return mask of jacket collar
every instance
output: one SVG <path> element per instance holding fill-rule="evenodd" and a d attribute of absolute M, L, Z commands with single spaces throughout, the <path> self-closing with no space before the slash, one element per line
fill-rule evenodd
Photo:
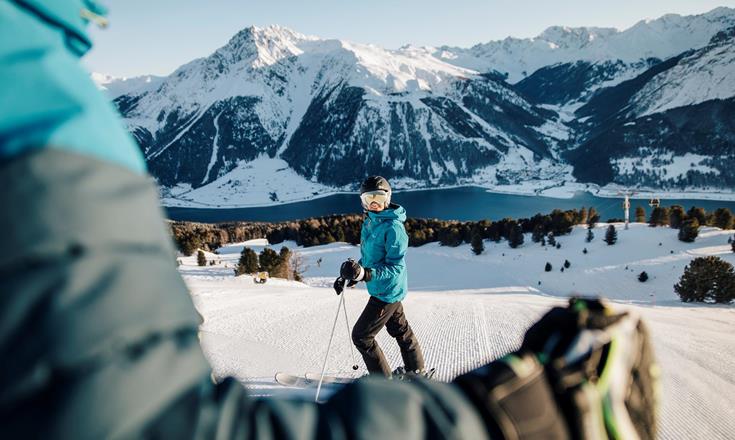
<path fill-rule="evenodd" d="M 376 222 L 397 220 L 401 222 L 405 222 L 406 218 L 406 213 L 405 209 L 401 206 L 392 202 L 387 209 L 379 212 L 366 211 L 366 216 L 371 220 Z"/>

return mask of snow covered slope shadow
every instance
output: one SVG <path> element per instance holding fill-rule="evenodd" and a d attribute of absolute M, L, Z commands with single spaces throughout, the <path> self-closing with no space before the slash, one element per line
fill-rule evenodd
<path fill-rule="evenodd" d="M 700 255 L 717 255 L 735 264 L 735 256 L 725 242 L 735 232 L 706 228 L 695 243 L 687 244 L 676 241 L 675 231 L 634 223 L 629 231 L 619 230 L 619 242 L 612 247 L 600 242 L 604 225 L 599 225 L 595 241 L 586 244 L 582 228 L 560 239 L 562 249 L 546 249 L 527 240 L 518 250 L 486 241 L 486 253 L 475 257 L 467 244 L 453 249 L 431 245 L 408 249 L 410 294 L 405 302 L 408 317 L 422 344 L 428 364 L 438 369 L 436 379 L 447 381 L 518 346 L 527 327 L 553 305 L 563 303 L 563 297 L 573 291 L 589 294 L 603 293 L 617 299 L 617 306 L 642 314 L 652 330 L 654 346 L 663 371 L 663 400 L 660 439 L 702 438 L 725 439 L 735 430 L 735 416 L 730 397 L 735 391 L 735 309 L 731 306 L 686 305 L 676 301 L 672 286 L 689 260 Z M 275 279 L 258 286 L 247 276 L 235 278 L 231 273 L 244 245 L 260 251 L 267 245 L 261 240 L 227 246 L 206 257 L 218 261 L 216 266 L 196 267 L 195 257 L 181 257 L 181 270 L 204 321 L 201 327 L 201 343 L 217 377 L 231 375 L 240 379 L 257 396 L 289 395 L 311 398 L 313 391 L 298 391 L 276 386 L 272 377 L 277 370 L 301 374 L 320 370 L 338 299 L 329 286 L 345 257 L 360 255 L 357 247 L 340 243 L 296 250 L 307 265 L 307 284 Z M 350 338 L 340 320 L 328 364 L 329 373 L 351 375 Z M 369 297 L 363 287 L 346 291 L 347 311 L 353 323 Z M 377 337 L 392 367 L 400 366 L 400 350 L 384 331 Z M 645 269 L 652 278 L 646 283 L 637 282 L 637 273 Z M 544 261 L 554 262 L 554 272 L 543 273 Z M 294 242 L 272 245 L 277 252 L 283 245 L 295 250 Z M 559 269 L 566 258 L 573 264 L 562 273 Z"/>

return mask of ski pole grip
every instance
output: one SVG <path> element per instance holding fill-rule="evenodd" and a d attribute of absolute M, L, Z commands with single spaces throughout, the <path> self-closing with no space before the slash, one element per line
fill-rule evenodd
<path fill-rule="evenodd" d="M 340 277 L 338 277 L 335 281 L 333 285 L 333 287 L 337 295 L 340 295 L 344 290 L 345 280 Z"/>

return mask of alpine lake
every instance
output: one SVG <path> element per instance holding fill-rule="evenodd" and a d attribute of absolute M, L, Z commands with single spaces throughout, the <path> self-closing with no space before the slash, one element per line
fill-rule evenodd
<path fill-rule="evenodd" d="M 521 195 L 494 193 L 480 187 L 460 187 L 447 189 L 436 189 L 395 192 L 391 200 L 405 207 L 408 217 L 419 218 L 434 218 L 446 220 L 474 221 L 486 219 L 497 220 L 508 217 L 515 218 L 528 218 L 538 213 L 546 214 L 555 209 L 565 210 L 594 207 L 600 215 L 601 221 L 624 218 L 623 198 L 598 197 L 586 192 L 578 192 L 571 198 L 555 198 L 533 195 Z M 362 212 L 358 194 L 335 194 L 311 200 L 261 207 L 231 208 L 198 208 L 166 207 L 167 215 L 170 220 L 211 223 L 237 221 L 278 222 L 337 214 L 353 214 Z M 693 206 L 702 207 L 708 212 L 721 208 L 728 208 L 735 213 L 735 201 L 688 199 L 669 199 L 661 198 L 660 206 L 682 205 L 686 210 Z M 631 221 L 635 219 L 634 214 L 636 206 L 645 207 L 647 219 L 650 213 L 649 199 L 631 199 Z"/>

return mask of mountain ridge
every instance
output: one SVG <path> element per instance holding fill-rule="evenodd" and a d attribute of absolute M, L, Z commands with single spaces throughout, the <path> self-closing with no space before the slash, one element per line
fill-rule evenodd
<path fill-rule="evenodd" d="M 411 187 L 474 184 L 493 186 L 536 181 L 548 187 L 578 180 L 599 183 L 600 179 L 578 169 L 588 163 L 580 153 L 595 154 L 589 140 L 617 124 L 592 108 L 625 105 L 636 95 L 635 103 L 656 113 L 702 103 L 702 98 L 721 99 L 735 95 L 735 86 L 728 81 L 708 94 L 690 93 L 688 100 L 677 101 L 676 96 L 635 92 L 659 90 L 676 79 L 682 83 L 712 67 L 711 47 L 726 47 L 735 24 L 735 9 L 719 8 L 706 14 L 685 17 L 670 15 L 637 24 L 628 29 L 549 27 L 542 35 L 562 50 L 586 44 L 574 62 L 545 65 L 515 84 L 507 73 L 494 69 L 480 71 L 434 48 L 408 46 L 395 50 L 346 41 L 307 36 L 279 26 L 245 28 L 209 56 L 190 61 L 165 78 L 149 82 L 114 99 L 144 153 L 151 171 L 162 186 L 180 195 L 215 182 L 220 191 L 241 191 L 245 181 L 225 176 L 240 176 L 259 157 L 283 161 L 306 181 L 334 188 L 352 188 L 363 174 L 381 174 Z M 599 50 L 600 41 L 629 35 L 639 39 L 645 30 L 677 29 L 678 45 L 689 34 L 688 48 L 663 62 L 657 58 L 584 61 L 584 53 L 608 54 Z M 715 173 L 704 179 L 693 179 L 694 185 L 729 185 L 730 180 Z M 689 70 L 669 78 L 659 75 L 687 59 Z M 717 66 L 718 77 L 728 79 L 732 68 L 726 61 Z M 631 179 L 607 174 L 607 183 L 631 183 Z M 651 50 L 637 48 L 637 53 L 650 54 L 661 48 L 656 42 Z M 724 135 L 723 153 L 729 155 L 729 135 Z M 696 113 L 677 111 L 677 117 L 696 118 Z M 712 33 L 702 45 L 703 28 Z M 638 83 L 628 96 L 620 91 Z M 616 115 L 623 125 L 632 121 Z M 654 136 L 654 130 L 645 130 L 646 136 Z M 669 151 L 658 152 L 669 158 Z M 656 186 L 656 179 L 645 181 Z"/>

